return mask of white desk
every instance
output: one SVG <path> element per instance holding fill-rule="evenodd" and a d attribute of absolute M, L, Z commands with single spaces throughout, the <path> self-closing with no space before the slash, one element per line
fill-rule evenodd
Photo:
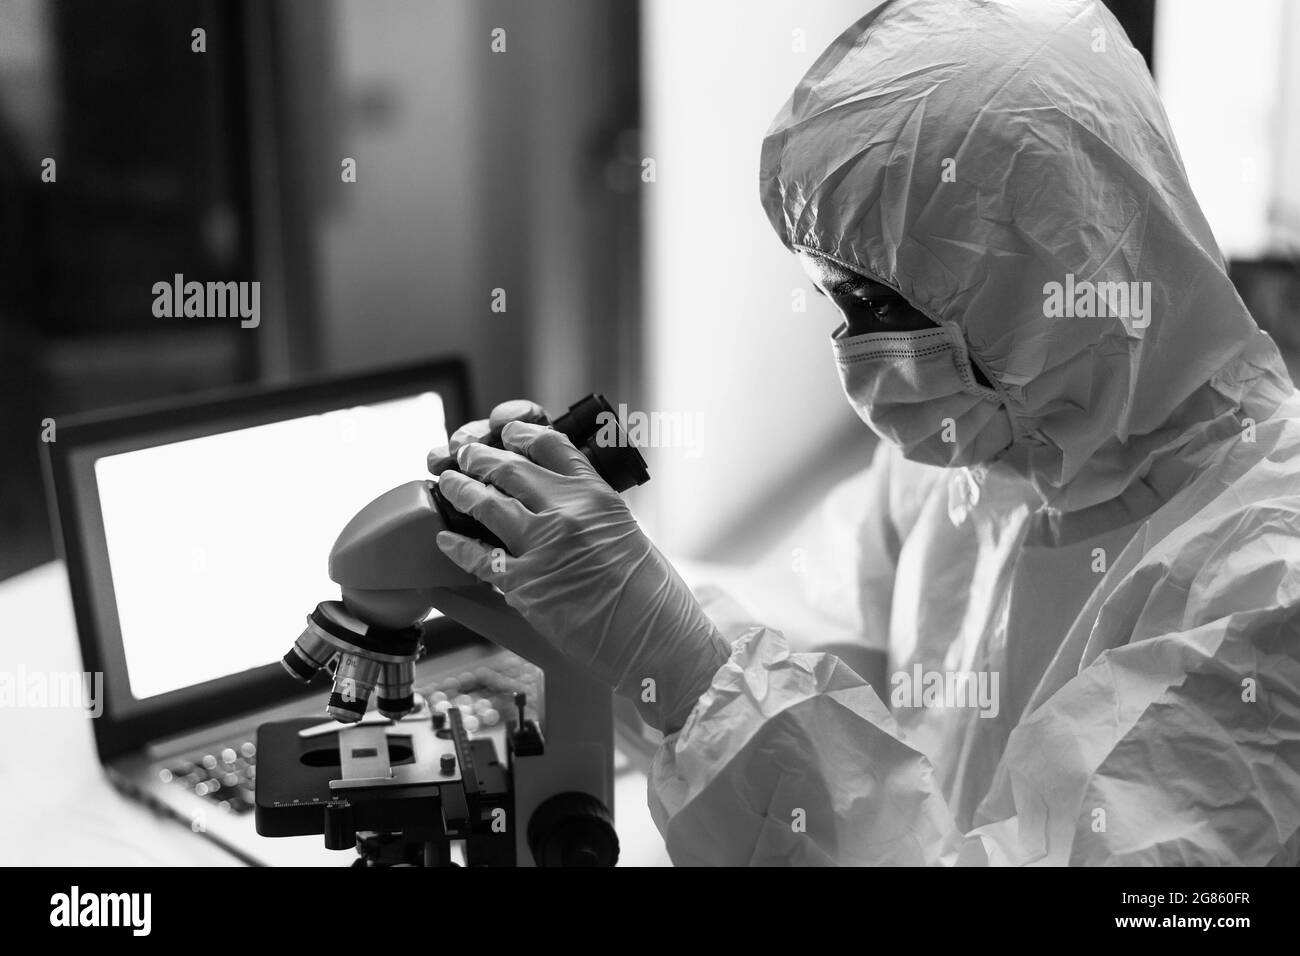
<path fill-rule="evenodd" d="M 103 775 L 95 752 L 91 722 L 79 710 L 0 708 L 0 819 L 5 820 L 5 836 L 0 841 L 0 865 L 74 865 L 232 866 L 241 864 L 219 847 L 117 793 Z M 65 572 L 62 563 L 54 562 L 0 583 L 0 672 L 16 672 L 21 664 L 29 671 L 82 671 L 82 667 Z M 622 862 L 632 865 L 669 865 L 663 844 L 646 808 L 645 777 L 633 770 L 618 777 L 615 796 Z"/>

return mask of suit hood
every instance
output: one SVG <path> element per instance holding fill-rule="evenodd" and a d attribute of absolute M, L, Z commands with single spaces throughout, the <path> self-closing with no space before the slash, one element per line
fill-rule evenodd
<path fill-rule="evenodd" d="M 1185 449 L 1190 442 L 1238 434 L 1243 416 L 1266 417 L 1293 389 L 1276 349 L 1252 319 L 1228 278 L 1223 258 L 1194 196 L 1148 69 L 1110 13 L 1099 3 L 1058 0 L 894 0 L 878 5 L 835 40 L 795 89 L 763 140 L 760 196 L 770 221 L 787 248 L 819 253 L 896 290 L 939 325 L 956 324 L 1007 409 L 1015 439 L 997 461 L 1029 479 L 1048 503 L 1068 511 L 1109 500 L 1142 475 L 1155 458 Z"/>

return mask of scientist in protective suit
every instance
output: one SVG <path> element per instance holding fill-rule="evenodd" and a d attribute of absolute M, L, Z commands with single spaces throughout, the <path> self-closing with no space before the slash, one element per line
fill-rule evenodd
<path fill-rule="evenodd" d="M 558 432 L 511 421 L 501 451 L 460 437 L 451 450 L 469 475 L 445 474 L 444 494 L 502 538 L 512 557 L 500 563 L 483 543 L 443 531 L 437 543 L 459 566 L 498 588 L 534 628 L 638 705 L 666 735 L 650 779 L 651 808 L 677 864 L 1295 864 L 1300 858 L 1300 400 L 1274 345 L 1241 304 L 1191 188 L 1147 68 L 1103 5 L 1081 0 L 891 0 L 861 19 L 821 56 L 776 119 L 761 148 L 761 197 L 773 227 L 845 317 L 830 346 L 849 403 L 883 440 L 870 471 L 857 541 L 866 644 L 887 671 L 998 674 L 999 707 L 888 707 L 865 679 L 832 654 L 791 654 L 779 632 L 755 626 L 729 644 L 623 504 Z"/>

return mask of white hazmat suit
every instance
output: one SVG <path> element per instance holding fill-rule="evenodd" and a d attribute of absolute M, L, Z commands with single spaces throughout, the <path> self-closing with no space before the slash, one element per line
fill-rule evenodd
<path fill-rule="evenodd" d="M 889 652 L 893 708 L 832 655 L 789 653 L 780 634 L 758 627 L 743 635 L 680 731 L 666 739 L 652 771 L 651 808 L 677 864 L 1291 864 L 1300 860 L 1300 401 L 1275 348 L 1241 304 L 1187 178 L 1146 66 L 1102 4 L 1069 0 L 894 0 L 866 15 L 828 48 L 797 88 L 762 144 L 761 197 L 781 240 L 895 289 L 939 326 L 957 331 L 994 388 L 1010 445 L 991 464 L 942 470 L 906 461 L 883 442 L 862 491 L 872 502 L 856 539 L 866 644 Z M 997 693 L 981 699 L 964 674 Z"/>

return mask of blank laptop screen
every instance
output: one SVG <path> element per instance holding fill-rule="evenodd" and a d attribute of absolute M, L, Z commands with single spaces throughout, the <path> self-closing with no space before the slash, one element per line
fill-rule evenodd
<path fill-rule="evenodd" d="M 306 615 L 322 600 L 338 599 L 339 589 L 327 574 L 329 549 L 346 523 L 365 504 L 389 488 L 424 476 L 426 451 L 447 441 L 443 404 L 437 393 L 430 393 L 245 428 L 98 458 L 94 468 L 131 696 L 142 700 L 277 661 L 303 629 Z"/>

